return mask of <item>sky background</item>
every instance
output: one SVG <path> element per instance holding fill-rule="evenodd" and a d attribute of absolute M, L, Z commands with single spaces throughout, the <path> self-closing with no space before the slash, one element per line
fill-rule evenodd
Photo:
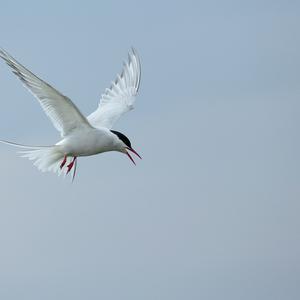
<path fill-rule="evenodd" d="M 0 255 L 0 299 L 11 300 L 119 299 L 126 300 L 228 299 L 289 300 L 300 298 L 300 145 L 299 141 L 300 111 L 300 1 L 292 1 L 47 1 L 29 1 L 0 1 L 0 45 L 36 74 L 70 97 L 86 115 L 96 108 L 100 95 L 119 71 L 130 47 L 134 46 L 140 54 L 142 65 L 141 87 L 135 110 L 124 116 L 113 128 L 126 134 L 143 158 L 135 168 L 125 155 L 110 153 L 79 159 L 78 175 L 74 184 L 50 173 L 41 173 L 27 160 L 18 157 L 14 148 L 1 144 Z M 24 89 L 5 64 L 0 63 L 0 138 L 27 144 L 50 144 L 59 141 L 58 134 L 33 97 Z"/>

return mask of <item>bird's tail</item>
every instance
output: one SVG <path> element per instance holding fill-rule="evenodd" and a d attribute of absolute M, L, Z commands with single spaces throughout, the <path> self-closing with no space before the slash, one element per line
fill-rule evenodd
<path fill-rule="evenodd" d="M 59 149 L 57 145 L 51 146 L 32 146 L 24 145 L 6 141 L 1 139 L 0 142 L 6 144 L 20 148 L 24 149 L 19 152 L 22 157 L 26 157 L 30 160 L 34 161 L 33 163 L 37 168 L 43 172 L 52 172 L 60 174 L 62 173 L 60 166 L 61 161 L 64 157 L 64 155 Z"/>

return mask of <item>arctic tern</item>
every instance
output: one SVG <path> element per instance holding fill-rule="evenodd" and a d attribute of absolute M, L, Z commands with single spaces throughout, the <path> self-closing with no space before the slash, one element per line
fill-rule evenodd
<path fill-rule="evenodd" d="M 29 146 L 2 140 L 0 142 L 23 148 L 22 156 L 34 161 L 34 165 L 40 170 L 44 172 L 49 171 L 60 174 L 62 173 L 67 174 L 73 169 L 73 180 L 76 173 L 77 158 L 81 156 L 88 156 L 110 151 L 117 151 L 126 154 L 135 165 L 134 160 L 128 151 L 132 152 L 140 158 L 142 157 L 132 148 L 130 140 L 122 133 L 111 129 L 116 121 L 125 113 L 133 109 L 133 105 L 140 86 L 141 72 L 141 66 L 139 57 L 136 50 L 132 48 L 128 55 L 128 61 L 124 63 L 122 71 L 105 91 L 102 95 L 97 109 L 86 118 L 71 100 L 47 83 L 39 78 L 21 64 L 8 53 L 4 50 L 0 48 L 0 57 L 11 67 L 14 74 L 21 80 L 23 84 L 38 100 L 42 108 L 53 124 L 56 129 L 60 132 L 62 139 L 54 145 L 50 146 Z"/>

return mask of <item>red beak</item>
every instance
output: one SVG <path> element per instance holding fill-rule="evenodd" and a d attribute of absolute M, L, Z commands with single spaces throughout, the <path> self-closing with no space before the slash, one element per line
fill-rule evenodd
<path fill-rule="evenodd" d="M 126 147 L 126 149 L 130 150 L 132 152 L 136 155 L 141 159 L 143 158 L 133 149 L 129 147 Z M 136 164 L 132 157 L 127 150 L 126 153 L 130 160 L 136 165 Z"/>

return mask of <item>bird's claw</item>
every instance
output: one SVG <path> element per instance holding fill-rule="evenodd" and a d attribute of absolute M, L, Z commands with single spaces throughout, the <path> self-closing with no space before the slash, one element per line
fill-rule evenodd
<path fill-rule="evenodd" d="M 72 161 L 71 160 L 70 164 L 67 165 L 67 173 L 65 174 L 67 174 L 71 171 L 73 167 L 77 157 L 74 157 Z"/>
<path fill-rule="evenodd" d="M 65 155 L 62 162 L 60 166 L 60 169 L 62 169 L 65 165 L 67 161 L 67 156 Z"/>

